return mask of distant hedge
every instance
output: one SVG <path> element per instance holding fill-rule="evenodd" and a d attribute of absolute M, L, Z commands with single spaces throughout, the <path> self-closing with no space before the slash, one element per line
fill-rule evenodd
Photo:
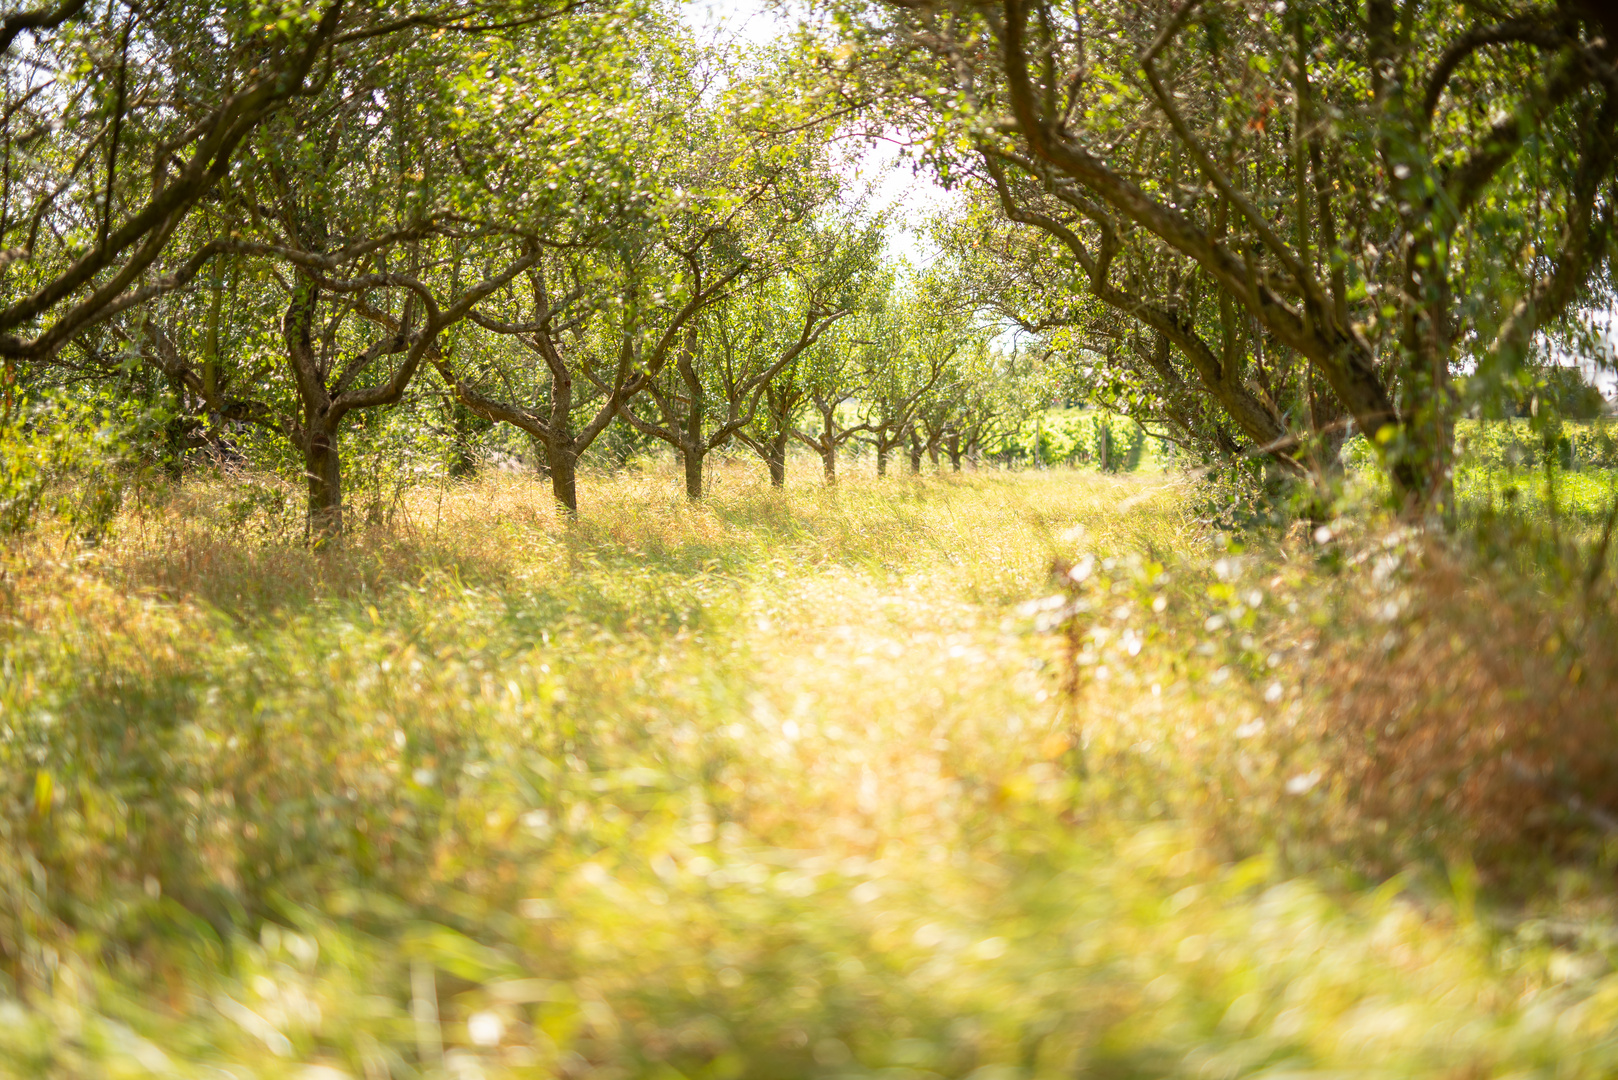
<path fill-rule="evenodd" d="M 1503 420 L 1460 420 L 1456 426 L 1456 458 L 1459 462 L 1493 468 L 1536 468 L 1544 465 L 1548 457 L 1563 469 L 1618 468 L 1618 422 L 1603 420 L 1585 423 L 1553 422 L 1538 431 L 1526 417 Z M 1356 436 L 1344 447 L 1345 462 L 1354 468 L 1371 463 L 1372 454 L 1363 437 Z"/>
<path fill-rule="evenodd" d="M 1122 415 L 1087 409 L 1068 409 L 1048 412 L 1039 418 L 1026 421 L 1016 432 L 1006 438 L 994 452 L 996 458 L 1007 463 L 1051 465 L 1087 466 L 1110 472 L 1136 471 L 1145 463 L 1166 457 L 1164 446 L 1133 420 Z"/>

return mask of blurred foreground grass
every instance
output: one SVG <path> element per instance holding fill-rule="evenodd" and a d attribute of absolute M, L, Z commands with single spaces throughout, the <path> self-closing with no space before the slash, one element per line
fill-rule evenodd
<path fill-rule="evenodd" d="M 537 482 L 505 476 L 408 495 L 393 517 L 320 554 L 298 545 L 283 492 L 271 480 L 200 482 L 144 494 L 94 551 L 47 533 L 6 548 L 0 616 L 0 1075 L 29 1076 L 503 1077 L 863 1077 L 1608 1076 L 1618 1069 L 1618 993 L 1606 858 L 1560 870 L 1503 919 L 1453 848 L 1389 881 L 1374 863 L 1333 867 L 1310 830 L 1336 796 L 1299 738 L 1328 694 L 1308 678 L 1308 657 L 1328 613 L 1326 573 L 1288 549 L 1241 553 L 1196 526 L 1174 481 L 1054 472 L 763 489 L 724 473 L 708 505 L 687 507 L 667 475 L 594 477 L 580 523 L 559 522 Z M 1082 641 L 1055 634 L 1050 557 L 1084 552 L 1097 631 Z"/>

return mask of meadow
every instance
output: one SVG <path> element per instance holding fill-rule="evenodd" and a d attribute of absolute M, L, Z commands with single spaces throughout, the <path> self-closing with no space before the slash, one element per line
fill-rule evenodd
<path fill-rule="evenodd" d="M 1376 519 L 1235 535 L 1175 473 L 981 472 L 816 483 L 798 462 L 785 492 L 726 466 L 703 504 L 689 505 L 661 467 L 590 475 L 579 521 L 557 514 L 542 481 L 505 472 L 403 492 L 341 543 L 314 551 L 301 541 L 296 493 L 267 475 L 140 487 L 94 546 L 51 523 L 0 548 L 0 1076 L 862 1078 L 1608 1076 L 1618 1069 L 1618 925 L 1611 710 L 1618 653 L 1605 561 L 1529 576 Z"/>

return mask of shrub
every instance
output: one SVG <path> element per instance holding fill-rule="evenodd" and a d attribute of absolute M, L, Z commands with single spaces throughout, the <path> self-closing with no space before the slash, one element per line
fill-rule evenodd
<path fill-rule="evenodd" d="M 1147 457 L 1149 438 L 1144 428 L 1127 416 L 1087 409 L 1069 409 L 1049 412 L 1034 420 L 1030 420 L 1008 438 L 1000 452 L 1011 460 L 1046 465 L 1094 466 L 1106 472 L 1127 472 L 1139 469 Z"/>
<path fill-rule="evenodd" d="M 1361 831 L 1376 836 L 1391 823 L 1400 823 L 1387 854 L 1398 859 L 1424 854 L 1470 857 L 1481 866 L 1504 866 L 1525 856 L 1565 854 L 1580 836 L 1618 821 L 1618 722 L 1611 705 L 1618 696 L 1618 635 L 1610 607 L 1581 594 L 1556 604 L 1542 592 L 1448 552 L 1423 554 L 1407 576 L 1387 571 L 1401 557 L 1389 551 L 1357 587 L 1361 617 L 1328 637 L 1314 681 L 1330 690 L 1310 738 L 1318 739 L 1326 766 Z"/>
<path fill-rule="evenodd" d="M 1618 443 L 1608 422 L 1574 423 L 1553 419 L 1536 423 L 1525 419 L 1499 421 L 1462 420 L 1456 426 L 1456 458 L 1475 465 L 1496 468 L 1529 468 L 1543 466 L 1548 458 L 1563 468 L 1618 468 Z"/>
<path fill-rule="evenodd" d="M 1104 472 L 1126 472 L 1138 469 L 1145 449 L 1146 437 L 1144 429 L 1130 418 L 1097 412 L 1091 419 L 1089 438 L 1092 458 Z"/>
<path fill-rule="evenodd" d="M 49 447 L 44 441 L 32 437 L 19 422 L 11 422 L 0 428 L 0 533 L 12 535 L 26 531 L 32 523 L 47 483 L 49 468 Z"/>
<path fill-rule="evenodd" d="M 1501 539 L 1523 558 L 1496 558 L 1501 546 L 1486 536 L 1363 531 L 1351 521 L 1296 529 L 1277 544 L 1233 477 L 1207 494 L 1230 499 L 1198 523 L 1225 532 L 1211 547 L 1153 548 L 1125 559 L 1082 556 L 1056 566 L 1067 602 L 1044 615 L 1046 626 L 1065 625 L 1075 713 L 1098 718 L 1085 732 L 1090 773 L 1141 802 L 1202 820 L 1229 858 L 1277 850 L 1292 864 L 1376 880 L 1414 864 L 1430 868 L 1473 864 L 1497 885 L 1525 885 L 1544 863 L 1611 857 L 1599 844 L 1618 824 L 1618 610 L 1593 553 L 1528 535 L 1532 522 Z M 1143 704 L 1139 687 L 1156 684 Z"/>
<path fill-rule="evenodd" d="M 94 544 L 105 535 L 122 506 L 127 468 L 132 459 L 132 450 L 164 418 L 130 408 L 99 410 L 62 398 L 24 404 L 0 430 L 0 533 L 14 535 L 30 530 L 42 509 L 54 510 L 81 538 Z M 45 497 L 54 489 L 60 493 L 53 503 Z"/>

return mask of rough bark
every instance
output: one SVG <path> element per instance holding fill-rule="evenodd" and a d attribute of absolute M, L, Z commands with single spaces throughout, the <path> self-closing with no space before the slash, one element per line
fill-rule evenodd
<path fill-rule="evenodd" d="M 767 459 L 772 488 L 784 488 L 786 468 L 786 457 L 788 434 L 784 427 L 779 432 L 766 442 Z"/>
<path fill-rule="evenodd" d="M 564 442 L 554 441 L 545 443 L 546 458 L 552 484 L 553 496 L 570 518 L 576 518 L 578 513 L 576 482 L 577 453 L 572 447 L 571 437 Z"/>
<path fill-rule="evenodd" d="M 343 532 L 342 480 L 340 455 L 338 451 L 336 434 L 314 417 L 307 417 L 306 438 L 303 446 L 308 497 L 308 531 L 310 539 L 317 544 L 335 539 Z"/>
<path fill-rule="evenodd" d="M 705 452 L 700 446 L 686 446 L 681 449 L 686 495 L 691 501 L 699 501 L 703 496 L 703 469 Z"/>

